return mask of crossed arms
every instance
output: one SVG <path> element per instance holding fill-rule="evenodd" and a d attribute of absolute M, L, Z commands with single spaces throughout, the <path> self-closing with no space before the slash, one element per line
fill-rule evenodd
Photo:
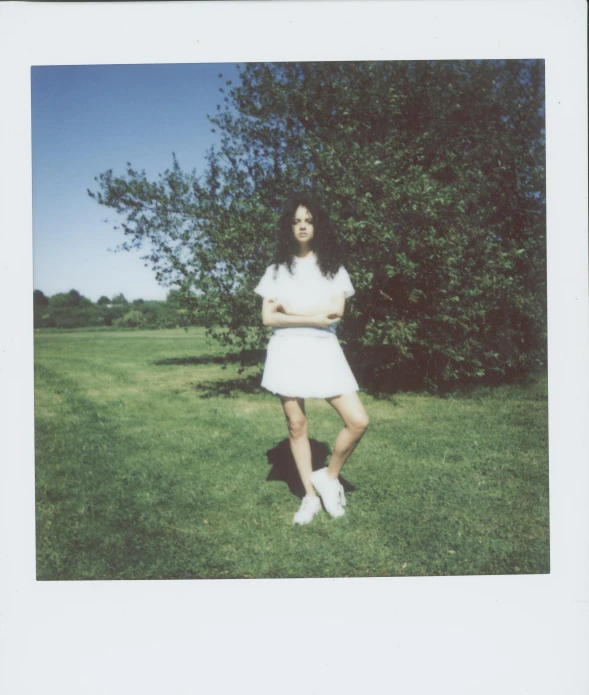
<path fill-rule="evenodd" d="M 345 293 L 340 292 L 332 296 L 328 304 L 317 305 L 306 311 L 294 313 L 288 302 L 280 299 L 263 299 L 262 318 L 264 326 L 278 327 L 299 326 L 308 326 L 326 328 L 340 320 L 344 313 Z"/>

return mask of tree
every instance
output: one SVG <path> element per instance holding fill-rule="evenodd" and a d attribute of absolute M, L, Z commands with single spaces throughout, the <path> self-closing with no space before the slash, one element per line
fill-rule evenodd
<path fill-rule="evenodd" d="M 199 310 L 199 297 L 185 285 L 180 289 L 173 289 L 168 292 L 166 299 L 166 304 L 171 311 L 170 315 L 170 319 L 176 325 L 186 327 L 192 325 L 199 325 L 202 321 L 203 317 Z"/>
<path fill-rule="evenodd" d="M 67 301 L 70 306 L 79 306 L 84 303 L 84 299 L 80 293 L 77 290 L 73 289 L 68 292 L 68 299 Z M 86 300 L 86 302 L 90 302 L 90 300 Z"/>
<path fill-rule="evenodd" d="M 142 312 L 137 310 L 131 310 L 115 321 L 115 325 L 136 328 L 144 327 L 146 325 L 147 321 Z"/>
<path fill-rule="evenodd" d="M 49 299 L 45 296 L 43 292 L 39 290 L 34 290 L 33 296 L 33 300 L 34 304 L 42 307 L 46 307 L 49 303 Z"/>
<path fill-rule="evenodd" d="M 97 304 L 100 306 L 105 306 L 111 303 L 110 299 L 107 297 L 103 295 L 98 299 Z"/>
<path fill-rule="evenodd" d="M 364 370 L 363 382 L 394 387 L 407 374 L 434 386 L 449 387 L 457 382 L 526 372 L 545 362 L 546 339 L 543 65 L 542 61 L 500 61 L 247 64 L 211 122 L 220 135 L 220 147 L 208 153 L 208 168 L 203 178 L 183 171 L 174 156 L 172 168 L 152 181 L 128 164 L 125 176 L 114 177 L 112 169 L 98 176 L 99 191 L 89 195 L 122 215 L 123 249 L 144 248 L 159 281 L 186 296 L 199 292 L 199 311 L 211 335 L 227 345 L 243 348 L 260 347 L 265 339 L 253 288 L 272 257 L 274 232 L 281 201 L 292 190 L 308 189 L 326 201 L 348 258 L 347 266 L 357 290 L 341 330 L 357 368 Z"/>
<path fill-rule="evenodd" d="M 71 328 L 104 325 L 104 320 L 99 308 L 87 298 L 82 296 L 77 290 L 74 289 L 67 293 L 59 293 L 49 298 L 48 303 L 41 319 L 41 327 Z"/>
<path fill-rule="evenodd" d="M 34 290 L 33 297 L 34 323 L 34 328 L 38 328 L 42 327 L 43 323 L 43 316 L 49 303 L 49 299 L 45 296 L 43 292 L 39 290 Z"/>
<path fill-rule="evenodd" d="M 168 291 L 165 302 L 175 307 L 180 306 L 182 293 L 178 290 L 172 289 Z"/>
<path fill-rule="evenodd" d="M 122 293 L 113 296 L 112 301 L 111 299 L 111 304 L 116 305 L 127 305 L 128 303 L 127 299 L 126 299 Z"/>

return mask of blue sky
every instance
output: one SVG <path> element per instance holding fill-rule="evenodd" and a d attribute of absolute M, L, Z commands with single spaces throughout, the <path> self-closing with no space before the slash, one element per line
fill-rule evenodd
<path fill-rule="evenodd" d="M 121 292 L 129 299 L 164 299 L 168 290 L 156 284 L 153 272 L 145 267 L 138 252 L 111 252 L 124 238 L 122 233 L 113 230 L 114 216 L 88 196 L 87 189 L 97 190 L 95 176 L 111 167 L 115 174 L 123 174 L 127 160 L 153 178 L 172 165 L 172 152 L 176 155 L 183 169 L 204 172 L 206 151 L 217 141 L 206 116 L 214 114 L 223 97 L 218 91 L 226 79 L 239 80 L 235 64 L 179 64 L 173 65 L 44 66 L 32 68 L 33 207 L 34 285 L 48 296 L 74 288 L 95 302 L 101 295 L 111 296 Z M 108 217 L 113 223 L 107 224 L 103 220 Z"/>

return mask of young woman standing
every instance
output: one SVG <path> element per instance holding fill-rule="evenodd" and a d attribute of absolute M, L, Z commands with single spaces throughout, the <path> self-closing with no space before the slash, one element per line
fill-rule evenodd
<path fill-rule="evenodd" d="M 368 417 L 357 393 L 358 386 L 337 339 L 336 325 L 343 315 L 345 302 L 354 292 L 349 276 L 342 264 L 328 217 L 319 204 L 312 199 L 301 197 L 287 200 L 281 214 L 275 263 L 268 268 L 255 291 L 263 297 L 262 317 L 264 325 L 273 327 L 273 334 L 268 346 L 262 386 L 279 397 L 287 420 L 291 450 L 306 493 L 300 508 L 294 517 L 294 524 L 308 524 L 322 508 L 316 489 L 328 513 L 334 517 L 343 517 L 346 502 L 343 489 L 338 479 L 341 469 L 368 427 Z M 324 398 L 338 413 L 345 424 L 336 439 L 328 466 L 313 473 L 305 405 L 305 398 Z"/>

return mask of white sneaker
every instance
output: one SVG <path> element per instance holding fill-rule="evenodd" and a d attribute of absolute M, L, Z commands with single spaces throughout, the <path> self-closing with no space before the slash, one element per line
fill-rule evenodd
<path fill-rule="evenodd" d="M 342 517 L 345 513 L 344 507 L 345 505 L 345 496 L 343 492 L 343 488 L 337 479 L 333 480 L 329 479 L 327 473 L 327 467 L 314 471 L 311 475 L 311 480 L 320 495 L 326 510 L 332 517 Z"/>
<path fill-rule="evenodd" d="M 306 495 L 303 499 L 300 507 L 293 519 L 293 523 L 301 525 L 310 523 L 314 517 L 321 509 L 321 503 L 319 497 L 312 495 Z"/>

